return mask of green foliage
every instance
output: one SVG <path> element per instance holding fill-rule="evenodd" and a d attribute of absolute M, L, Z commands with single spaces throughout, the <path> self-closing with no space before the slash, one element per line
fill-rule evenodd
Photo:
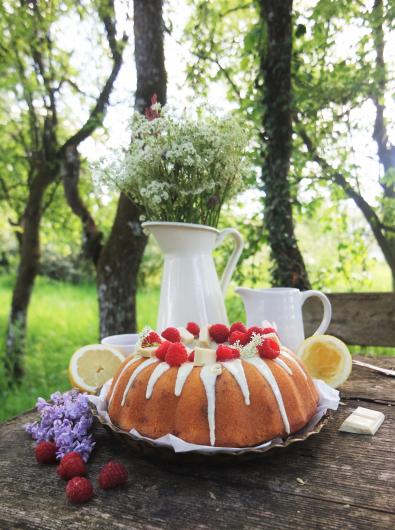
<path fill-rule="evenodd" d="M 4 375 L 2 371 L 2 362 L 0 362 L 0 396 L 2 400 L 2 407 L 0 413 L 0 421 L 34 406 L 38 396 L 48 397 L 54 390 L 66 390 L 69 386 L 67 371 L 69 359 L 73 352 L 82 345 L 98 343 L 98 311 L 95 285 L 91 283 L 81 283 L 77 286 L 62 282 L 39 278 L 33 295 L 30 310 L 27 343 L 27 354 L 25 360 L 26 375 L 20 387 L 7 390 L 4 386 Z M 145 325 L 155 326 L 159 297 L 158 289 L 139 292 L 138 300 L 139 330 Z M 12 276 L 0 276 L 0 336 L 4 338 L 10 302 L 13 280 Z"/>
<path fill-rule="evenodd" d="M 392 170 L 383 173 L 373 168 L 371 160 L 376 156 L 376 146 L 372 142 L 374 127 L 374 101 L 390 107 L 391 96 L 395 91 L 395 62 L 390 52 L 390 44 L 385 55 L 386 63 L 380 67 L 374 59 L 379 25 L 383 22 L 384 45 L 389 39 L 394 25 L 394 9 L 392 1 L 383 1 L 382 19 L 379 10 L 374 11 L 372 2 L 363 5 L 359 2 L 320 0 L 309 4 L 301 0 L 294 3 L 293 79 L 295 128 L 291 166 L 289 176 L 295 208 L 300 222 L 299 212 L 315 216 L 315 223 L 326 222 L 322 211 L 328 206 L 328 216 L 331 210 L 338 208 L 342 211 L 342 228 L 334 222 L 332 230 L 340 240 L 348 239 L 351 244 L 338 243 L 339 267 L 352 268 L 353 259 L 357 269 L 372 251 L 371 237 L 365 229 L 358 228 L 352 235 L 344 219 L 351 220 L 352 208 L 345 207 L 346 191 L 333 182 L 337 174 L 341 174 L 357 193 L 367 198 L 368 205 L 388 229 L 380 229 L 389 243 L 393 237 L 394 203 L 393 194 L 384 194 L 382 189 L 394 190 Z M 192 60 L 188 70 L 189 78 L 195 89 L 206 96 L 213 82 L 225 86 L 228 98 L 255 132 L 256 142 L 253 158 L 258 165 L 266 147 L 260 144 L 259 137 L 264 132 L 261 128 L 264 99 L 264 87 L 258 71 L 258 51 L 265 55 L 265 28 L 258 24 L 258 2 L 218 1 L 191 0 L 194 11 L 186 30 L 185 44 L 191 42 L 191 49 L 196 58 Z M 249 242 L 249 257 L 260 250 L 266 238 L 251 238 Z M 314 272 L 312 279 L 321 285 L 325 278 L 330 279 L 325 273 L 319 277 Z M 309 208 L 315 201 L 322 202 L 320 210 Z M 391 113 L 387 111 L 385 118 L 390 131 Z M 311 273 L 311 256 L 305 255 Z M 310 142 L 310 150 L 306 142 L 306 137 Z"/>
<path fill-rule="evenodd" d="M 14 256 L 18 253 L 18 237 L 22 232 L 28 191 L 38 171 L 56 157 L 50 150 L 59 148 L 65 140 L 81 126 L 97 93 L 96 87 L 102 86 L 108 64 L 108 46 L 103 25 L 98 16 L 98 9 L 110 4 L 101 0 L 54 0 L 50 2 L 14 2 L 6 0 L 0 6 L 0 245 Z M 54 167 L 53 179 L 46 191 L 43 207 L 43 218 L 40 231 L 41 243 L 46 255 L 58 255 L 60 260 L 66 256 L 78 257 L 81 247 L 81 222 L 70 211 L 66 203 L 58 169 Z M 86 169 L 86 163 L 82 161 L 79 189 L 85 204 L 96 215 L 103 206 L 94 195 L 91 178 Z M 63 38 L 62 27 L 78 27 L 81 32 L 86 32 L 86 41 L 92 45 L 78 50 L 79 40 L 69 42 Z M 108 214 L 97 216 L 99 228 L 107 235 L 114 210 L 113 202 L 107 206 Z M 52 136 L 49 143 L 48 134 Z"/>

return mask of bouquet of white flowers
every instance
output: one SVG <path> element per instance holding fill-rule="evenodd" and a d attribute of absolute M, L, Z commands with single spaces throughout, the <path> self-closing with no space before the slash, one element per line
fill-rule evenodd
<path fill-rule="evenodd" d="M 132 140 L 129 149 L 114 154 L 111 159 L 103 160 L 96 165 L 96 173 L 102 183 L 114 186 L 128 196 L 141 207 L 144 219 L 152 221 L 183 222 L 217 226 L 223 203 L 242 189 L 243 177 L 247 171 L 246 159 L 244 155 L 247 139 L 245 132 L 234 118 L 229 116 L 220 118 L 213 115 L 204 115 L 201 111 L 195 119 L 186 112 L 177 118 L 153 99 L 153 103 L 144 115 L 135 112 L 131 125 Z"/>

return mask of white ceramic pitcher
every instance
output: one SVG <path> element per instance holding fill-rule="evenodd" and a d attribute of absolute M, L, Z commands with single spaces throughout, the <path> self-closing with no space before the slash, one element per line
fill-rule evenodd
<path fill-rule="evenodd" d="M 164 268 L 162 278 L 159 309 L 157 323 L 157 329 L 161 331 L 169 326 L 185 326 L 188 321 L 194 321 L 201 325 L 212 323 L 228 323 L 224 300 L 224 296 L 243 248 L 243 241 L 239 232 L 232 228 L 227 228 L 221 231 L 208 226 L 184 223 L 160 222 L 146 222 L 141 225 L 153 234 L 164 254 Z M 216 271 L 212 254 L 213 250 L 221 244 L 224 238 L 229 235 L 235 239 L 235 248 L 228 262 L 220 282 Z"/>
<path fill-rule="evenodd" d="M 290 349 L 295 352 L 305 338 L 302 311 L 302 307 L 307 298 L 315 296 L 319 298 L 323 304 L 324 312 L 322 320 L 314 335 L 325 333 L 330 323 L 332 313 L 330 301 L 321 291 L 310 290 L 302 292 L 295 288 L 286 288 L 252 289 L 239 287 L 234 290 L 242 297 L 246 309 L 248 326 L 260 326 L 265 319 L 276 324 L 279 337 L 282 343 Z"/>

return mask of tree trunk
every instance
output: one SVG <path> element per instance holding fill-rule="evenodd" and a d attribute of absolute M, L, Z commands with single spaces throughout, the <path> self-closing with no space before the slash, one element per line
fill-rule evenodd
<path fill-rule="evenodd" d="M 392 280 L 392 288 L 395 292 L 395 180 L 393 176 L 395 172 L 395 146 L 391 143 L 388 132 L 385 117 L 385 98 L 387 87 L 387 70 L 385 60 L 385 41 L 384 24 L 386 19 L 386 15 L 383 0 L 375 0 L 373 5 L 372 16 L 372 32 L 375 54 L 375 71 L 377 82 L 374 93 L 372 98 L 376 109 L 376 114 L 373 134 L 373 138 L 376 142 L 379 161 L 383 168 L 384 174 L 379 181 L 383 191 L 382 210 L 382 217 L 383 221 L 381 231 L 386 241 L 386 248 L 380 245 L 383 251 L 384 256 L 391 270 Z"/>
<path fill-rule="evenodd" d="M 121 195 L 110 236 L 100 256 L 97 269 L 97 283 L 100 317 L 100 336 L 133 332 L 137 329 L 136 316 L 136 296 L 138 271 L 147 241 L 147 237 L 142 231 L 139 218 L 141 213 L 138 207 L 125 196 Z M 160 103 L 165 105 L 167 80 L 164 59 L 164 26 L 162 12 L 163 0 L 134 0 L 134 19 L 135 57 L 137 76 L 137 87 L 135 95 L 135 109 L 140 113 L 150 106 L 151 98 L 155 93 Z"/>
<path fill-rule="evenodd" d="M 5 364 L 7 380 L 9 385 L 22 379 L 24 373 L 23 358 L 25 348 L 27 313 L 31 295 L 38 269 L 40 254 L 40 239 L 39 235 L 44 194 L 52 179 L 42 175 L 38 175 L 32 185 L 24 213 L 22 223 L 23 231 L 21 236 L 20 253 L 20 259 L 14 288 L 6 338 L 6 349 Z"/>
<path fill-rule="evenodd" d="M 275 286 L 290 286 L 309 290 L 310 284 L 306 268 L 295 235 L 292 208 L 292 197 L 288 178 L 292 148 L 292 98 L 291 75 L 292 41 L 292 0 L 259 0 L 261 19 L 267 29 L 267 37 L 265 45 L 260 49 L 260 69 L 264 82 L 264 107 L 262 140 L 264 164 L 262 170 L 262 178 L 265 195 L 265 221 L 272 258 L 272 281 Z"/>
<path fill-rule="evenodd" d="M 115 219 L 110 236 L 101 254 L 97 270 L 97 287 L 100 312 L 100 333 L 101 337 L 114 334 L 129 333 L 136 330 L 136 302 L 137 280 L 138 271 L 146 244 L 147 238 L 143 232 L 139 221 L 140 211 L 126 196 L 121 195 L 119 201 Z"/>

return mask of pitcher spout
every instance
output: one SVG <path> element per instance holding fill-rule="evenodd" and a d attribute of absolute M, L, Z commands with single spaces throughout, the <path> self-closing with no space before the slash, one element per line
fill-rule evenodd
<path fill-rule="evenodd" d="M 241 298 L 245 301 L 255 293 L 258 291 L 255 289 L 244 287 L 238 287 L 234 289 L 235 292 L 240 295 Z"/>
<path fill-rule="evenodd" d="M 248 327 L 253 326 L 261 326 L 263 319 L 264 321 L 263 312 L 263 290 L 244 287 L 237 287 L 235 291 L 242 299 L 245 307 L 247 324 Z"/>

